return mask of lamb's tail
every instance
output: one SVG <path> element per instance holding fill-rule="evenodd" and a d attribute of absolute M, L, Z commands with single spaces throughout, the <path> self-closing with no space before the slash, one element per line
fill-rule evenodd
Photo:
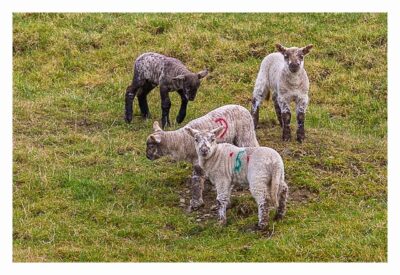
<path fill-rule="evenodd" d="M 271 97 L 271 93 L 269 89 L 266 91 L 266 100 L 269 101 Z"/>
<path fill-rule="evenodd" d="M 283 180 L 283 172 L 281 168 L 279 167 L 280 168 L 276 168 L 273 174 L 271 182 L 270 195 L 272 205 L 273 205 L 276 207 L 278 207 L 279 202 L 278 198 L 278 194 L 281 183 Z"/>

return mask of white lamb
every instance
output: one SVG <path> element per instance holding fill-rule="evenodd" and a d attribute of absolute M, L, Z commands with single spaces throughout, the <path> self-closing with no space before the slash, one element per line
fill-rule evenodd
<path fill-rule="evenodd" d="M 174 131 L 163 131 L 159 126 L 157 122 L 154 122 L 153 128 L 155 132 L 148 136 L 147 141 L 146 155 L 148 159 L 154 160 L 164 156 L 169 156 L 178 161 L 187 161 L 193 164 L 193 169 L 191 185 L 192 187 L 192 198 L 190 202 L 190 210 L 195 210 L 204 205 L 202 193 L 204 188 L 204 173 L 198 163 L 198 159 L 193 138 L 182 128 Z M 239 105 L 226 105 L 216 109 L 201 117 L 191 121 L 186 126 L 199 130 L 212 129 L 222 125 L 223 130 L 217 136 L 218 142 L 225 142 L 234 144 L 240 146 L 250 146 L 255 147 L 259 146 L 256 136 L 251 115 L 247 109 Z"/>
<path fill-rule="evenodd" d="M 251 112 L 253 117 L 255 127 L 257 127 L 259 116 L 259 108 L 262 102 L 265 98 L 269 99 L 271 91 L 277 117 L 280 124 L 283 129 L 282 138 L 286 142 L 291 139 L 290 123 L 291 116 L 290 107 L 290 102 L 296 101 L 296 110 L 298 127 L 297 132 L 297 141 L 302 142 L 305 137 L 304 126 L 305 114 L 309 100 L 308 94 L 309 88 L 309 80 L 306 72 L 304 68 L 304 56 L 308 54 L 313 45 L 309 45 L 305 47 L 301 48 L 294 47 L 286 48 L 279 44 L 276 45 L 279 52 L 272 53 L 265 57 L 261 64 L 256 81 L 253 93 L 252 106 Z"/>
<path fill-rule="evenodd" d="M 196 150 L 199 160 L 199 164 L 211 182 L 215 184 L 217 192 L 217 202 L 219 206 L 219 214 L 218 219 L 220 224 L 226 224 L 226 208 L 230 201 L 231 190 L 234 183 L 243 184 L 248 184 L 252 195 L 258 204 L 258 227 L 263 230 L 268 228 L 269 218 L 269 212 L 271 208 L 277 207 L 277 211 L 275 217 L 276 220 L 282 219 L 285 213 L 288 188 L 284 180 L 284 166 L 281 156 L 273 149 L 266 147 L 237 147 L 228 143 L 217 144 L 216 138 L 224 128 L 219 127 L 210 131 L 201 131 L 188 127 L 186 129 L 187 133 L 194 137 Z"/>

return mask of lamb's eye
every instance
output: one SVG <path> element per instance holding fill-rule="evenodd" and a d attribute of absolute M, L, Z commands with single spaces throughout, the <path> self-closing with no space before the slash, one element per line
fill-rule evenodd
<path fill-rule="evenodd" d="M 215 137 L 213 137 L 209 140 L 212 142 L 216 141 L 215 140 Z"/>
<path fill-rule="evenodd" d="M 199 138 L 195 138 L 195 142 L 198 143 L 199 142 Z"/>
<path fill-rule="evenodd" d="M 287 59 L 288 58 L 288 54 L 284 54 L 284 58 Z"/>
<path fill-rule="evenodd" d="M 303 59 L 304 56 L 301 54 L 298 56 L 300 59 Z"/>

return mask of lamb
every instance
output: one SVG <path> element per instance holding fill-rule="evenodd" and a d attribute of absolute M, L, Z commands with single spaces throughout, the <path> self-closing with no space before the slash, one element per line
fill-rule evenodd
<path fill-rule="evenodd" d="M 199 166 L 204 170 L 205 174 L 216 187 L 217 192 L 218 214 L 218 220 L 221 225 L 226 225 L 226 208 L 230 201 L 232 183 L 248 184 L 251 193 L 258 205 L 258 227 L 262 230 L 268 229 L 269 219 L 269 212 L 271 208 L 277 207 L 277 211 L 275 216 L 275 220 L 279 220 L 283 218 L 286 210 L 286 202 L 288 194 L 288 187 L 284 180 L 284 166 L 281 156 L 273 149 L 266 147 L 237 147 L 231 144 L 226 143 L 218 144 L 216 138 L 224 130 L 222 126 L 210 131 L 198 130 L 188 127 L 184 129 L 194 138 L 196 150 L 199 160 Z"/>
<path fill-rule="evenodd" d="M 309 101 L 308 93 L 309 89 L 309 80 L 306 72 L 304 68 L 304 56 L 308 54 L 313 45 L 309 45 L 302 48 L 293 47 L 287 48 L 279 44 L 275 44 L 279 52 L 273 53 L 265 57 L 261 64 L 256 81 L 253 93 L 251 113 L 253 117 L 255 127 L 257 127 L 259 116 L 259 109 L 260 105 L 265 98 L 269 99 L 271 91 L 277 117 L 281 127 L 283 128 L 282 139 L 287 142 L 291 139 L 290 122 L 291 117 L 290 106 L 290 101 L 295 101 L 298 127 L 297 130 L 297 141 L 301 143 L 305 138 L 304 124 L 305 114 Z"/>
<path fill-rule="evenodd" d="M 193 169 L 191 181 L 192 197 L 190 203 L 189 210 L 196 210 L 204 205 L 202 193 L 204 188 L 204 173 L 199 165 L 194 142 L 191 136 L 187 134 L 183 128 L 173 131 L 163 131 L 159 126 L 157 121 L 153 125 L 154 133 L 148 136 L 147 141 L 146 155 L 148 159 L 153 160 L 157 159 L 163 156 L 169 156 L 178 161 L 186 161 L 193 164 Z M 241 146 L 251 146 L 255 147 L 259 146 L 253 126 L 252 118 L 249 111 L 244 107 L 237 105 L 226 105 L 212 111 L 207 114 L 188 123 L 187 127 L 200 130 L 213 128 L 220 125 L 224 128 L 217 137 L 217 141 L 231 143 Z"/>
<path fill-rule="evenodd" d="M 185 119 L 188 101 L 193 101 L 200 85 L 200 79 L 204 78 L 208 73 L 207 69 L 197 73 L 193 73 L 187 69 L 183 63 L 177 59 L 156 53 L 149 52 L 141 55 L 136 59 L 134 66 L 134 74 L 132 82 L 126 89 L 125 102 L 125 121 L 129 123 L 132 121 L 133 109 L 133 102 L 136 95 L 137 94 L 142 117 L 149 118 L 150 114 L 147 101 L 147 96 L 153 88 L 159 84 L 160 88 L 162 115 L 162 128 L 170 125 L 169 114 L 171 103 L 169 96 L 169 92 L 173 91 L 177 91 L 181 98 L 181 106 L 177 117 L 176 118 L 177 123 L 181 123 Z"/>

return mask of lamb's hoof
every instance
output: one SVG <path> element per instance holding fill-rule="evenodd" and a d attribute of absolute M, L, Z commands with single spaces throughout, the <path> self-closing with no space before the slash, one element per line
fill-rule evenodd
<path fill-rule="evenodd" d="M 198 211 L 196 210 L 198 210 L 204 206 L 204 202 L 203 200 L 199 201 L 197 201 L 191 200 L 190 203 L 190 207 L 189 205 L 188 212 Z"/>
<path fill-rule="evenodd" d="M 257 230 L 262 231 L 268 231 L 269 227 L 268 224 L 261 224 L 260 223 L 256 224 L 256 226 Z"/>
<path fill-rule="evenodd" d="M 290 141 L 291 140 L 291 136 L 289 135 L 290 136 L 285 136 L 285 134 L 282 138 L 283 141 L 286 142 Z"/>
<path fill-rule="evenodd" d="M 141 115 L 143 119 L 151 119 L 151 117 L 152 117 L 150 113 L 146 113 L 148 114 L 143 114 Z"/>
<path fill-rule="evenodd" d="M 132 119 L 132 115 L 125 115 L 125 122 L 127 123 L 131 123 Z"/>
<path fill-rule="evenodd" d="M 296 142 L 302 143 L 304 141 L 304 137 L 300 137 L 298 136 L 296 140 L 298 141 Z"/>
<path fill-rule="evenodd" d="M 225 227 L 227 225 L 227 221 L 226 218 L 222 218 L 218 219 L 218 225 L 221 227 Z"/>
<path fill-rule="evenodd" d="M 283 218 L 283 214 L 281 214 L 277 213 L 274 217 L 274 221 L 281 221 Z"/>
<path fill-rule="evenodd" d="M 185 117 L 186 116 L 179 116 L 179 114 L 176 118 L 176 122 L 179 124 L 182 123 Z"/>

